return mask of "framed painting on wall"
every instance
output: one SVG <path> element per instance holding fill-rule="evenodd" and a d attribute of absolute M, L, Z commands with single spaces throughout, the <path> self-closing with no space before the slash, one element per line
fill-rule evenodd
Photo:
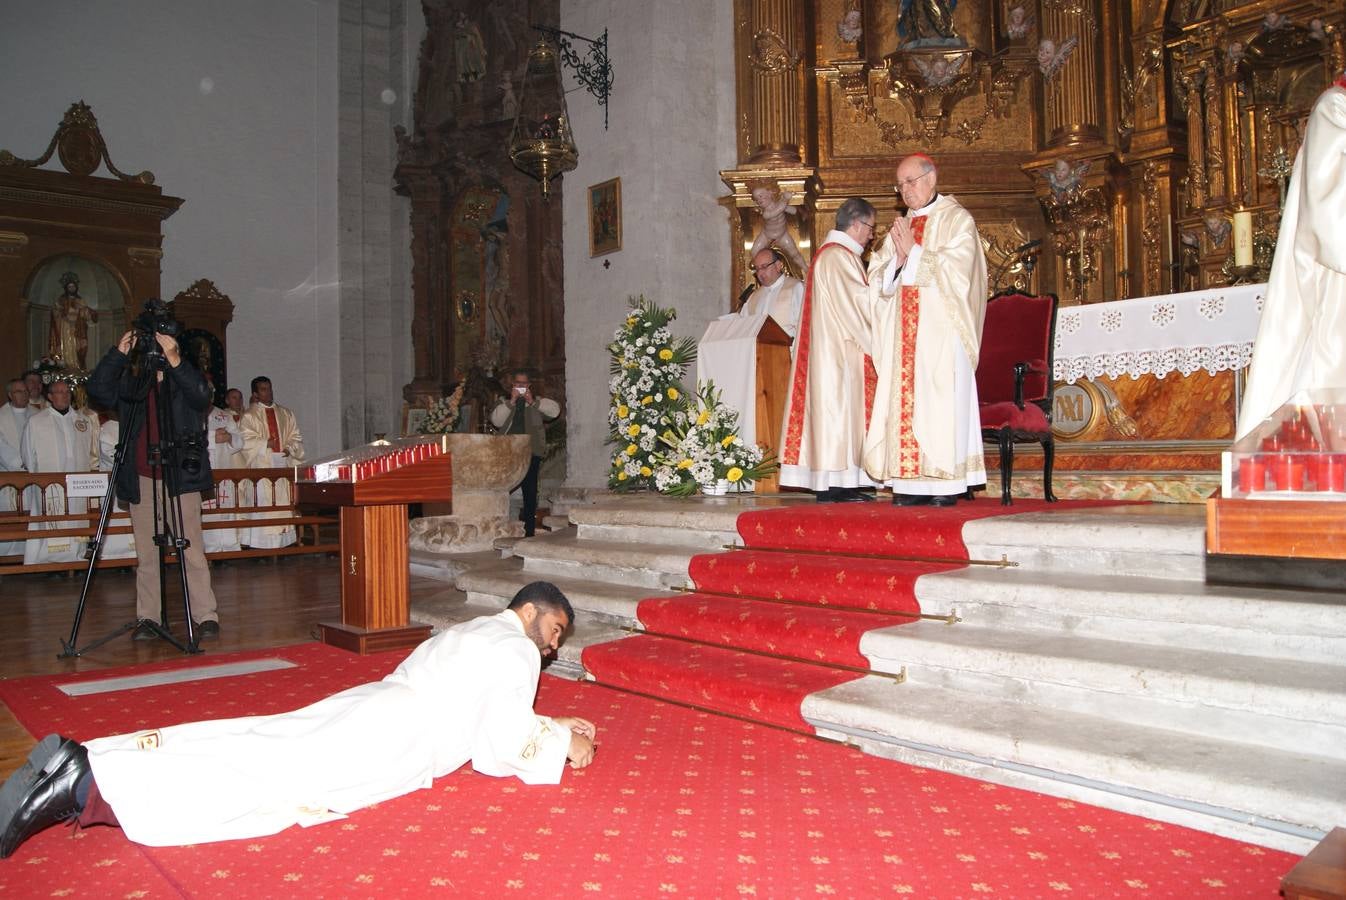
<path fill-rule="evenodd" d="M 621 187 L 619 177 L 588 187 L 588 202 L 590 230 L 590 256 L 594 257 L 621 250 Z"/>

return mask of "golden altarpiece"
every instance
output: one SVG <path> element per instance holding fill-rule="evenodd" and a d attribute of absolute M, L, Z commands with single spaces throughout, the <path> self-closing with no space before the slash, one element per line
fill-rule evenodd
<path fill-rule="evenodd" d="M 940 165 L 940 190 L 953 193 L 975 217 L 983 239 L 992 291 L 1011 287 L 1057 294 L 1064 307 L 1266 280 L 1277 231 L 1282 194 L 1310 106 L 1345 65 L 1346 6 L 1332 0 L 734 0 L 738 165 L 720 174 L 731 194 L 721 201 L 729 214 L 733 297 L 751 280 L 748 251 L 763 226 L 761 202 L 789 202 L 786 233 L 805 259 L 828 230 L 847 196 L 863 196 L 879 208 L 878 240 L 897 213 L 893 166 L 907 152 L 928 152 Z M 1219 454 L 1233 438 L 1238 375 L 1197 370 L 1188 376 L 1095 378 L 1085 384 L 1094 409 L 1056 444 L 1058 492 L 1199 499 L 1218 485 Z M 1236 211 L 1252 219 L 1253 265 L 1235 269 L 1231 229 Z"/>

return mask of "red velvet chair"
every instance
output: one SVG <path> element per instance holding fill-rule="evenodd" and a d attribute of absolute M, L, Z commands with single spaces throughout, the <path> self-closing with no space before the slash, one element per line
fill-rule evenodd
<path fill-rule="evenodd" d="M 976 377 L 983 441 L 999 445 L 1003 505 L 1011 505 L 1011 487 L 1014 443 L 1037 442 L 1043 446 L 1044 495 L 1047 501 L 1056 501 L 1051 484 L 1054 449 L 1051 420 L 1054 386 L 1052 375 L 1055 325 L 1058 300 L 1054 295 L 1030 296 L 1015 292 L 1001 292 L 988 301 Z"/>

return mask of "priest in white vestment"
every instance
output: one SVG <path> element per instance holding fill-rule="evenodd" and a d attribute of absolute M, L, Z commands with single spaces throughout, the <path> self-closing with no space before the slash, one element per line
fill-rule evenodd
<path fill-rule="evenodd" d="M 752 317 L 770 316 L 792 339 L 796 337 L 799 321 L 803 306 L 804 286 L 802 282 L 785 273 L 783 257 L 780 251 L 774 248 L 768 248 L 759 252 L 753 259 L 753 269 L 759 285 L 739 310 L 739 316 Z"/>
<path fill-rule="evenodd" d="M 222 409 L 212 406 L 207 414 L 206 437 L 211 469 L 215 472 L 236 467 L 236 459 L 243 449 L 244 443 L 239 421 L 242 415 L 229 408 Z M 217 479 L 214 499 L 202 502 L 202 510 L 216 510 L 202 515 L 202 523 L 232 521 L 236 518 L 232 511 L 238 504 L 237 484 L 233 479 Z M 237 528 L 207 528 L 203 530 L 204 549 L 206 553 L 236 551 L 240 549 L 239 533 Z M 226 394 L 226 403 L 230 394 L 237 395 L 241 406 L 241 393 L 235 389 Z"/>
<path fill-rule="evenodd" d="M 27 387 L 23 379 L 14 379 L 7 384 L 7 401 L 0 409 L 0 472 L 20 472 L 25 470 L 21 450 L 21 438 L 29 418 L 35 411 L 29 404 Z M 0 512 L 13 512 L 19 510 L 21 497 L 17 488 L 1 487 L 0 492 Z M 24 551 L 25 541 L 0 541 L 0 557 L 21 555 Z"/>
<path fill-rule="evenodd" d="M 857 488 L 875 485 L 860 466 L 875 373 L 870 361 L 872 312 L 880 286 L 869 278 L 861 255 L 874 234 L 875 208 L 862 198 L 849 198 L 838 209 L 836 225 L 813 255 L 791 370 L 780 446 L 780 485 L 812 489 L 819 502 L 847 502 L 873 499 Z M 870 261 L 868 273 L 882 272 L 893 255 L 892 244 L 886 240 Z"/>
<path fill-rule="evenodd" d="M 553 584 L 535 581 L 518 592 L 505 611 L 459 624 L 424 642 L 385 680 L 352 688 L 290 713 L 184 724 L 79 743 L 53 735 L 46 738 L 0 792 L 0 856 L 8 856 L 26 838 L 57 821 L 119 825 L 131 840 L 156 847 L 265 836 L 298 824 L 317 824 L 431 785 L 432 781 L 469 763 L 483 775 L 516 777 L 528 784 L 559 784 L 568 759 L 574 769 L 593 761 L 594 723 L 575 717 L 548 717 L 533 712 L 542 655 L 554 652 L 574 616 L 568 600 Z M 454 816 L 451 804 L 439 815 Z"/>
<path fill-rule="evenodd" d="M 30 417 L 21 440 L 21 452 L 25 467 L 29 473 L 87 473 L 96 470 L 98 423 L 71 408 L 71 388 L 65 381 L 53 381 L 47 388 L 48 407 Z M 25 565 L 81 560 L 86 542 L 83 538 L 66 536 L 47 539 L 28 539 L 23 557 Z M 64 485 L 52 484 L 45 489 L 45 503 L 35 496 L 29 506 L 30 515 L 50 515 L 84 513 L 88 510 L 87 500 L 80 498 L 66 498 Z M 53 530 L 81 527 L 82 520 L 31 524 L 30 530 Z"/>
<path fill-rule="evenodd" d="M 276 468 L 300 465 L 304 460 L 303 439 L 293 412 L 274 402 L 271 380 L 263 376 L 253 379 L 251 386 L 254 400 L 239 422 L 244 441 L 243 456 L 249 468 Z M 296 531 L 293 525 L 279 526 L 258 526 L 247 530 L 240 540 L 252 547 L 275 549 L 296 543 Z M 289 479 L 259 479 L 254 486 L 256 506 L 287 505 L 291 502 L 291 485 Z M 287 512 L 253 514 L 253 520 L 289 517 Z"/>
<path fill-rule="evenodd" d="M 1323 391 L 1332 403 L 1346 403 L 1346 232 L 1342 231 L 1346 214 L 1346 77 L 1344 73 L 1316 102 L 1310 114 L 1303 141 L 1294 164 L 1237 427 L 1237 437 L 1242 438 L 1302 390 Z"/>
<path fill-rule="evenodd" d="M 936 166 L 924 153 L 906 157 L 897 167 L 897 185 L 909 214 L 896 220 L 884 243 L 889 246 L 883 290 L 874 312 L 873 357 L 878 376 L 873 415 L 865 441 L 864 467 L 871 478 L 892 488 L 894 505 L 954 505 L 959 494 L 986 483 L 975 376 L 988 291 L 985 261 L 974 219 L 952 196 L 938 194 Z M 887 287 L 895 282 L 897 290 L 889 295 Z"/>

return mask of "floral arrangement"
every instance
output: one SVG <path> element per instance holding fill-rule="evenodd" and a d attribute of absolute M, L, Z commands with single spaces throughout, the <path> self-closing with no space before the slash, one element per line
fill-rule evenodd
<path fill-rule="evenodd" d="M 61 355 L 49 355 L 33 361 L 32 367 L 39 375 L 44 385 L 49 385 L 58 380 L 62 380 L 74 387 L 87 381 L 88 375 L 68 368 Z"/>
<path fill-rule="evenodd" d="M 454 431 L 459 420 L 461 403 L 464 393 L 465 381 L 461 381 L 449 396 L 440 398 L 431 403 L 420 425 L 420 432 L 426 434 L 449 433 Z"/>
<path fill-rule="evenodd" d="M 659 439 L 664 447 L 656 456 L 654 471 L 655 486 L 660 492 L 682 496 L 697 492 L 717 494 L 730 490 L 740 490 L 777 469 L 775 461 L 767 459 L 759 446 L 745 444 L 738 435 L 739 414 L 721 401 L 719 392 L 711 382 L 700 386 L 694 401 L 675 414 L 673 427 Z"/>
<path fill-rule="evenodd" d="M 687 365 L 695 359 L 696 347 L 692 338 L 673 338 L 668 326 L 676 316 L 676 310 L 662 308 L 641 297 L 631 299 L 629 313 L 608 346 L 611 356 L 609 387 L 612 401 L 609 417 L 609 442 L 618 447 L 610 468 L 609 485 L 614 490 L 624 491 L 651 488 L 661 446 L 660 436 L 670 432 L 678 413 L 687 407 L 682 379 Z"/>

